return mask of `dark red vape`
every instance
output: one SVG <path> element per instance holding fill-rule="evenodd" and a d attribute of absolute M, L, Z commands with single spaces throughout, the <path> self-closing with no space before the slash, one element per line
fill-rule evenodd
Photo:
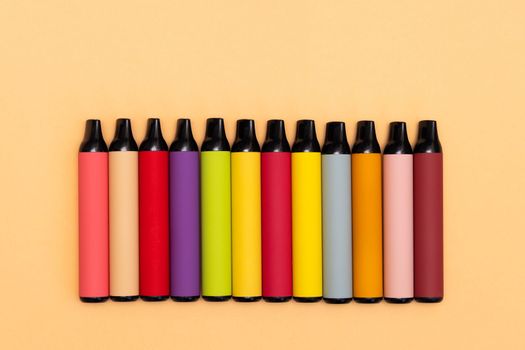
<path fill-rule="evenodd" d="M 442 150 L 437 131 L 437 125 L 435 121 L 426 120 L 419 122 L 418 140 L 414 150 L 414 174 L 414 258 L 414 292 L 415 300 L 421 302 L 440 302 L 443 298 L 443 161 Z"/>
<path fill-rule="evenodd" d="M 262 237 L 262 292 L 264 300 L 271 302 L 282 302 L 290 300 L 292 295 L 292 225 L 291 202 L 291 158 L 290 147 L 286 137 L 284 124 L 284 120 L 268 120 L 267 125 L 266 139 L 262 147 L 261 160 L 261 183 Z"/>
<path fill-rule="evenodd" d="M 140 296 L 144 301 L 159 301 L 167 299 L 170 293 L 169 286 L 169 189 L 168 171 L 169 161 L 168 146 L 162 136 L 160 120 L 156 118 L 149 118 L 148 122 L 146 136 L 139 148 L 139 239 Z"/>

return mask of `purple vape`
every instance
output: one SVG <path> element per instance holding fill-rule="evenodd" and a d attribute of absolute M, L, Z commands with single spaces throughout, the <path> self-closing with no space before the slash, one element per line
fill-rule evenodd
<path fill-rule="evenodd" d="M 190 119 L 179 119 L 177 123 L 176 137 L 170 148 L 170 183 L 170 250 L 171 298 L 176 301 L 193 301 L 198 299 L 200 295 L 200 219 L 199 186 L 199 156 L 198 147 L 192 135 Z"/>

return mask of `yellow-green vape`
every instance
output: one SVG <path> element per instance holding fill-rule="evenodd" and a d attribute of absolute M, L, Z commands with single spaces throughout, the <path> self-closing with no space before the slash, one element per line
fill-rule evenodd
<path fill-rule="evenodd" d="M 211 118 L 207 120 L 205 140 L 201 148 L 201 214 L 202 294 L 204 299 L 210 301 L 224 301 L 230 299 L 232 294 L 231 233 L 230 159 L 230 148 L 225 133 L 223 118 Z"/>

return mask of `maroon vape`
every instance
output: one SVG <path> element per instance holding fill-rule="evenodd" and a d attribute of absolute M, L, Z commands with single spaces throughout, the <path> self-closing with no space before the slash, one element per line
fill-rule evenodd
<path fill-rule="evenodd" d="M 419 123 L 418 139 L 414 151 L 413 177 L 414 185 L 414 286 L 415 300 L 421 302 L 440 302 L 443 298 L 443 171 L 443 158 L 441 145 L 438 137 L 436 121 L 426 120 Z"/>

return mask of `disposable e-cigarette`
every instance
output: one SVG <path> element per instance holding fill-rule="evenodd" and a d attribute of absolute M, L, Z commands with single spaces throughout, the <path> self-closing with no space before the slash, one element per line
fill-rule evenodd
<path fill-rule="evenodd" d="M 110 239 L 110 296 L 113 301 L 132 301 L 138 299 L 139 291 L 139 210 L 138 175 L 138 148 L 132 134 L 131 121 L 127 119 L 118 119 L 116 123 L 115 136 L 109 148 L 109 167 Z"/>
<path fill-rule="evenodd" d="M 237 121 L 236 138 L 232 146 L 231 153 L 232 230 L 232 289 L 234 301 L 248 302 L 260 300 L 262 292 L 261 271 L 261 216 L 260 147 L 257 140 L 255 130 L 255 124 L 253 120 L 242 119 Z"/>
<path fill-rule="evenodd" d="M 290 147 L 286 137 L 284 120 L 269 120 L 267 124 L 266 139 L 262 147 L 261 160 L 261 199 L 262 231 L 262 291 L 264 300 L 271 302 L 282 302 L 290 300 L 293 292 L 292 287 L 292 225 L 291 192 L 291 158 Z"/>
<path fill-rule="evenodd" d="M 391 122 L 389 130 L 389 140 L 384 149 L 383 162 L 383 215 L 384 225 L 383 230 L 384 256 L 384 297 L 387 302 L 396 303 L 409 303 L 413 298 L 414 293 L 413 262 L 413 159 L 412 149 L 407 136 L 406 122 Z"/>
<path fill-rule="evenodd" d="M 321 159 L 320 146 L 316 136 L 314 120 L 298 120 L 297 125 L 296 136 L 292 151 L 292 197 L 293 263 L 293 299 L 300 302 L 313 302 L 321 300 L 323 293 L 322 278 L 322 226 L 321 183 Z"/>
<path fill-rule="evenodd" d="M 440 302 L 443 298 L 443 158 L 441 145 L 438 136 L 436 121 L 426 120 L 419 123 L 418 139 L 414 151 L 414 283 L 414 291 L 416 302 Z"/>
<path fill-rule="evenodd" d="M 329 122 L 326 126 L 326 136 L 322 151 L 322 201 L 323 215 L 322 219 L 323 225 L 323 299 L 329 303 L 347 303 L 351 301 L 352 295 L 352 248 L 351 193 L 351 164 L 350 147 L 347 140 L 345 122 Z"/>
<path fill-rule="evenodd" d="M 172 299 L 178 301 L 193 301 L 198 299 L 200 295 L 200 219 L 199 184 L 199 156 L 198 147 L 193 137 L 190 119 L 179 119 L 177 123 L 176 137 L 170 148 L 170 254 L 171 295 Z"/>
<path fill-rule="evenodd" d="M 381 152 L 376 136 L 374 121 L 359 121 L 357 125 L 356 140 L 352 150 L 352 187 L 352 223 L 353 245 L 353 297 L 356 302 L 367 303 L 375 303 L 381 301 L 383 294 L 382 247 L 382 185 Z"/>
<path fill-rule="evenodd" d="M 91 120 L 86 121 L 84 138 L 80 146 L 78 158 L 79 238 L 79 294 L 81 301 L 93 303 L 106 301 L 109 296 L 109 260 L 108 183 L 108 150 L 103 138 L 100 120 Z"/>
<path fill-rule="evenodd" d="M 159 301 L 167 299 L 169 295 L 169 248 L 168 179 L 168 147 L 162 135 L 160 120 L 156 118 L 149 118 L 148 122 L 146 136 L 139 148 L 139 213 L 140 223 L 139 227 L 140 245 L 140 297 L 146 301 Z"/>
<path fill-rule="evenodd" d="M 231 298 L 232 292 L 232 275 L 231 226 L 230 147 L 225 133 L 224 122 L 222 118 L 211 118 L 207 120 L 205 138 L 201 148 L 201 232 L 202 294 L 204 299 L 208 301 L 225 301 Z"/>

